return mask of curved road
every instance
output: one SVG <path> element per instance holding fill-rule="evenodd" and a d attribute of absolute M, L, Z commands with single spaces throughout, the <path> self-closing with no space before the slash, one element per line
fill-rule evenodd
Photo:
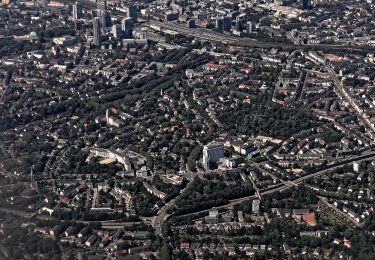
<path fill-rule="evenodd" d="M 283 191 L 288 189 L 299 185 L 305 181 L 312 178 L 320 176 L 328 172 L 346 165 L 356 162 L 371 160 L 375 159 L 375 152 L 371 150 L 371 152 L 352 158 L 330 165 L 328 165 L 323 169 L 318 170 L 314 172 L 307 174 L 291 182 L 293 185 L 280 184 L 280 186 L 271 189 L 260 193 L 262 195 L 272 194 L 276 192 Z M 172 205 L 175 199 L 171 201 L 162 208 L 158 215 L 154 217 L 152 221 L 152 225 L 157 235 L 161 235 L 161 228 L 164 222 L 173 216 L 166 213 L 167 208 Z M 219 209 L 231 208 L 235 205 L 239 204 L 249 199 L 255 199 L 257 196 L 253 195 L 237 199 L 230 200 L 227 204 L 220 206 L 214 208 Z M 179 216 L 189 216 L 189 215 L 202 213 L 210 211 L 212 209 L 207 209 Z"/>

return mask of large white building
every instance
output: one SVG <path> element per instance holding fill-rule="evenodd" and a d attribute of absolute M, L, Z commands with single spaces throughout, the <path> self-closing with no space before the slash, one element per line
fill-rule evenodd
<path fill-rule="evenodd" d="M 360 168 L 360 163 L 356 162 L 354 162 L 353 165 L 353 171 L 358 172 L 359 172 Z"/>
<path fill-rule="evenodd" d="M 90 152 L 96 156 L 97 156 L 105 158 L 112 158 L 116 160 L 117 160 L 117 162 L 123 165 L 126 171 L 132 170 L 131 169 L 131 163 L 128 156 L 118 151 L 113 150 L 109 149 L 96 148 L 92 148 L 91 147 Z"/>
<path fill-rule="evenodd" d="M 217 163 L 220 159 L 224 157 L 224 145 L 223 143 L 219 143 L 213 142 L 211 143 L 206 145 L 203 149 L 203 165 L 206 170 L 209 170 L 212 163 Z"/>
<path fill-rule="evenodd" d="M 260 206 L 260 200 L 256 199 L 257 200 L 253 200 L 252 203 L 252 213 L 255 214 L 259 214 Z"/>

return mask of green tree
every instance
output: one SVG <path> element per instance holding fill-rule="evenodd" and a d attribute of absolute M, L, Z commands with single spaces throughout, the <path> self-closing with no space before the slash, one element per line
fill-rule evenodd
<path fill-rule="evenodd" d="M 172 259 L 171 256 L 171 254 L 169 246 L 167 242 L 164 242 L 160 252 L 160 259 L 163 260 L 168 260 Z"/>
<path fill-rule="evenodd" d="M 187 166 L 189 170 L 195 172 L 196 170 L 196 161 L 198 160 L 202 153 L 203 147 L 201 145 L 197 145 L 192 151 L 189 156 L 187 160 Z"/>

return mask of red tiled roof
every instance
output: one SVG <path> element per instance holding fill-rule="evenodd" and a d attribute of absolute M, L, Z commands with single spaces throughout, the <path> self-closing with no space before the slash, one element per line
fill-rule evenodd
<path fill-rule="evenodd" d="M 315 226 L 317 224 L 316 221 L 315 213 L 311 213 L 303 216 L 303 220 L 310 226 Z"/>
<path fill-rule="evenodd" d="M 207 65 L 209 68 L 220 69 L 225 69 L 229 66 L 226 65 L 216 64 L 212 62 L 208 62 Z"/>
<path fill-rule="evenodd" d="M 188 244 L 190 243 L 181 243 L 180 246 L 181 249 L 188 249 L 190 245 Z"/>

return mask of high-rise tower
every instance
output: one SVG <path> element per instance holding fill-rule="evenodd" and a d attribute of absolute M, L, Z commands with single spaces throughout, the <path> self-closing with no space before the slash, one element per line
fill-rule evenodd
<path fill-rule="evenodd" d="M 99 17 L 95 17 L 93 20 L 93 44 L 97 46 L 100 46 L 100 19 Z"/>
<path fill-rule="evenodd" d="M 82 7 L 80 3 L 78 2 L 76 2 L 73 6 L 73 19 L 76 20 L 82 18 Z"/>

